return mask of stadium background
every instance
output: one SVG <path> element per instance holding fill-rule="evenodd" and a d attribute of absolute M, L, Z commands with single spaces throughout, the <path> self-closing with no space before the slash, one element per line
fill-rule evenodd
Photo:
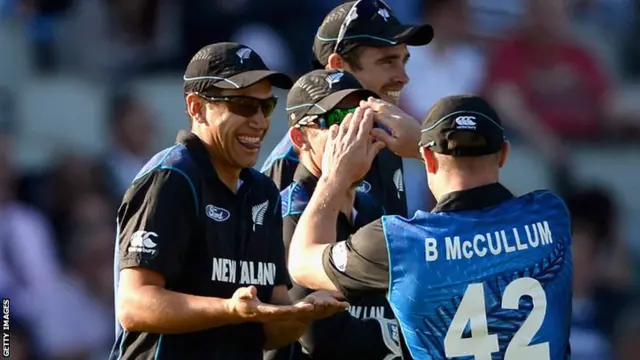
<path fill-rule="evenodd" d="M 232 39 L 254 47 L 271 67 L 297 76 L 309 69 L 312 37 L 325 14 L 340 1 L 332 0 L 192 0 L 89 0 L 0 0 L 0 267 L 0 293 L 12 298 L 13 321 L 12 359 L 81 359 L 105 359 L 113 338 L 112 253 L 115 229 L 114 214 L 126 184 L 149 155 L 174 141 L 177 130 L 187 127 L 181 88 L 181 73 L 190 56 L 203 44 Z M 640 33 L 639 0 L 574 0 L 574 10 L 563 24 L 572 30 L 574 41 L 596 60 L 605 76 L 619 116 L 605 119 L 609 131 L 597 130 L 587 137 L 567 130 L 553 134 L 565 143 L 562 151 L 550 152 L 523 133 L 512 132 L 513 153 L 503 173 L 506 185 L 518 193 L 548 186 L 566 195 L 575 216 L 575 305 L 572 341 L 575 360 L 637 359 L 640 341 L 640 314 L 633 296 L 638 288 L 640 237 Z M 431 48 L 413 48 L 408 74 L 413 78 L 403 96 L 403 106 L 421 119 L 432 100 L 451 93 L 481 91 L 495 76 L 490 68 L 508 67 L 511 58 L 495 59 L 492 55 L 500 42 L 509 38 L 527 15 L 524 0 L 469 0 L 466 14 L 457 6 L 430 15 L 439 36 L 457 40 L 443 44 L 447 56 L 438 57 Z M 408 22 L 425 20 L 425 0 L 388 0 L 399 17 Z M 280 105 L 262 151 L 259 166 L 287 129 Z M 553 97 L 567 106 L 584 107 L 592 104 L 576 102 L 575 89 L 560 90 Z M 281 106 L 287 94 L 280 92 Z"/>

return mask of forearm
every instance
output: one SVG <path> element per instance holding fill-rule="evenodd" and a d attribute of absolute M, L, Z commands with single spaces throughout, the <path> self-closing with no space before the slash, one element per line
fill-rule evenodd
<path fill-rule="evenodd" d="M 301 321 L 292 320 L 290 321 L 285 321 L 269 323 L 264 324 L 264 331 L 266 338 L 266 342 L 264 346 L 264 350 L 278 349 L 296 341 L 302 336 L 308 327 L 309 324 Z"/>
<path fill-rule="evenodd" d="M 291 247 L 299 249 L 317 245 L 330 244 L 336 242 L 336 224 L 340 209 L 351 194 L 347 187 L 342 185 L 338 181 L 325 177 L 321 177 L 318 182 L 317 186 L 305 210 L 301 216 L 293 238 Z"/>
<path fill-rule="evenodd" d="M 190 332 L 244 322 L 239 316 L 233 314 L 227 305 L 228 299 L 196 296 L 170 291 L 160 287 L 151 285 L 141 287 L 133 291 L 119 295 L 118 312 L 118 319 L 125 330 L 135 332 L 148 332 L 168 334 Z"/>
<path fill-rule="evenodd" d="M 338 183 L 329 179 L 321 177 L 308 205 L 300 218 L 292 239 L 290 247 L 289 268 L 292 278 L 297 282 L 305 276 L 304 272 L 322 267 L 308 266 L 309 261 L 319 262 L 323 261 L 319 255 L 327 244 L 335 243 L 337 238 L 336 225 L 340 208 L 348 195 L 348 191 Z M 308 284 L 298 282 L 308 287 L 315 288 Z"/>

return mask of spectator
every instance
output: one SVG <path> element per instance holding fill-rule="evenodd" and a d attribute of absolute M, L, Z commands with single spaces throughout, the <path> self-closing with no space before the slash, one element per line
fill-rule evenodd
<path fill-rule="evenodd" d="M 11 138 L 9 134 L 0 133 L 0 189 L 0 292 L 13 300 L 12 305 L 15 309 L 13 314 L 26 320 L 25 324 L 33 331 L 37 341 L 37 347 L 42 350 L 45 340 L 49 334 L 36 325 L 50 318 L 52 314 L 46 311 L 45 303 L 40 299 L 47 299 L 52 290 L 61 280 L 63 276 L 61 267 L 57 259 L 53 237 L 46 219 L 36 210 L 20 202 L 15 199 L 15 174 L 12 167 L 11 158 Z"/>
<path fill-rule="evenodd" d="M 135 98 L 129 95 L 115 95 L 112 100 L 109 118 L 109 124 L 111 136 L 111 146 L 103 164 L 111 196 L 114 202 L 118 203 L 135 176 L 144 165 L 152 152 L 152 147 L 155 136 L 155 130 L 151 119 L 152 115 L 149 109 Z"/>
<path fill-rule="evenodd" d="M 407 71 L 411 76 L 411 80 L 403 90 L 400 104 L 412 115 L 421 120 L 425 117 L 427 111 L 435 101 L 445 96 L 476 92 L 480 87 L 484 70 L 484 59 L 481 53 L 469 43 L 468 22 L 468 0 L 425 0 L 425 22 L 433 26 L 436 34 L 432 43 L 424 47 L 416 47 L 411 49 L 411 57 L 407 65 Z"/>
<path fill-rule="evenodd" d="M 638 358 L 638 354 L 640 354 L 640 308 L 636 307 L 625 314 L 621 319 L 616 332 L 615 347 L 616 360 L 634 360 Z"/>
<path fill-rule="evenodd" d="M 593 58 L 569 38 L 570 21 L 568 1 L 546 0 L 527 0 L 528 8 L 523 27 L 514 35 L 498 46 L 489 67 L 485 91 L 505 117 L 505 122 L 557 165 L 564 165 L 570 155 L 563 142 L 564 139 L 604 138 L 606 131 L 614 126 L 615 120 L 611 98 L 611 85 Z"/>
<path fill-rule="evenodd" d="M 571 213 L 574 234 L 572 247 L 574 272 L 573 297 L 573 324 L 571 338 L 573 352 L 572 358 L 576 360 L 606 360 L 612 358 L 611 338 L 616 320 L 620 317 L 621 310 L 630 303 L 629 280 L 630 271 L 624 243 L 619 241 L 615 232 L 617 218 L 614 209 L 615 205 L 607 193 L 599 189 L 588 189 L 577 192 L 565 199 Z"/>
<path fill-rule="evenodd" d="M 61 257 L 65 262 L 67 257 L 67 244 L 70 228 L 73 224 L 70 220 L 71 206 L 75 203 L 77 198 L 86 192 L 97 191 L 106 186 L 105 182 L 100 176 L 99 168 L 92 159 L 76 153 L 70 154 L 61 154 L 43 179 L 41 189 L 33 191 L 42 195 L 41 204 L 47 215 L 53 224 Z"/>

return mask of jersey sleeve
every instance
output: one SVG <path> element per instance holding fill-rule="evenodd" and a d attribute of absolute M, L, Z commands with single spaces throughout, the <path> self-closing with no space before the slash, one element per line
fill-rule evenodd
<path fill-rule="evenodd" d="M 346 240 L 332 245 L 326 248 L 323 254 L 323 265 L 327 275 L 338 289 L 349 299 L 356 299 L 369 292 L 387 292 L 389 277 L 388 271 L 389 267 L 385 235 L 379 219 L 360 229 Z"/>
<path fill-rule="evenodd" d="M 194 227 L 196 216 L 195 200 L 189 179 L 184 174 L 168 170 L 155 170 L 133 184 L 126 194 L 118 212 L 119 269 L 138 267 L 155 271 L 163 275 L 168 283 L 177 277 L 181 270 Z"/>

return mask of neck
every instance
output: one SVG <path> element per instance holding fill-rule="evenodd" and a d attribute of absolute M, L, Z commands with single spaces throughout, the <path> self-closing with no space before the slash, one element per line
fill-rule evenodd
<path fill-rule="evenodd" d="M 237 192 L 238 184 L 240 178 L 240 174 L 241 170 L 222 163 L 218 161 L 213 157 L 211 157 L 211 162 L 215 170 L 218 177 L 231 191 L 235 193 Z"/>
<path fill-rule="evenodd" d="M 218 177 L 233 193 L 237 193 L 238 183 L 242 169 L 232 165 L 222 157 L 217 155 L 213 147 L 213 142 L 209 134 L 205 131 L 202 131 L 198 126 L 192 126 L 191 132 L 197 136 L 206 146 L 210 161 Z"/>
<path fill-rule="evenodd" d="M 433 191 L 433 195 L 437 201 L 440 201 L 442 197 L 449 193 L 459 191 L 467 190 L 478 187 L 493 184 L 498 182 L 498 176 L 491 176 L 477 177 L 472 179 L 467 176 L 450 176 L 442 180 L 438 187 L 438 191 Z"/>

